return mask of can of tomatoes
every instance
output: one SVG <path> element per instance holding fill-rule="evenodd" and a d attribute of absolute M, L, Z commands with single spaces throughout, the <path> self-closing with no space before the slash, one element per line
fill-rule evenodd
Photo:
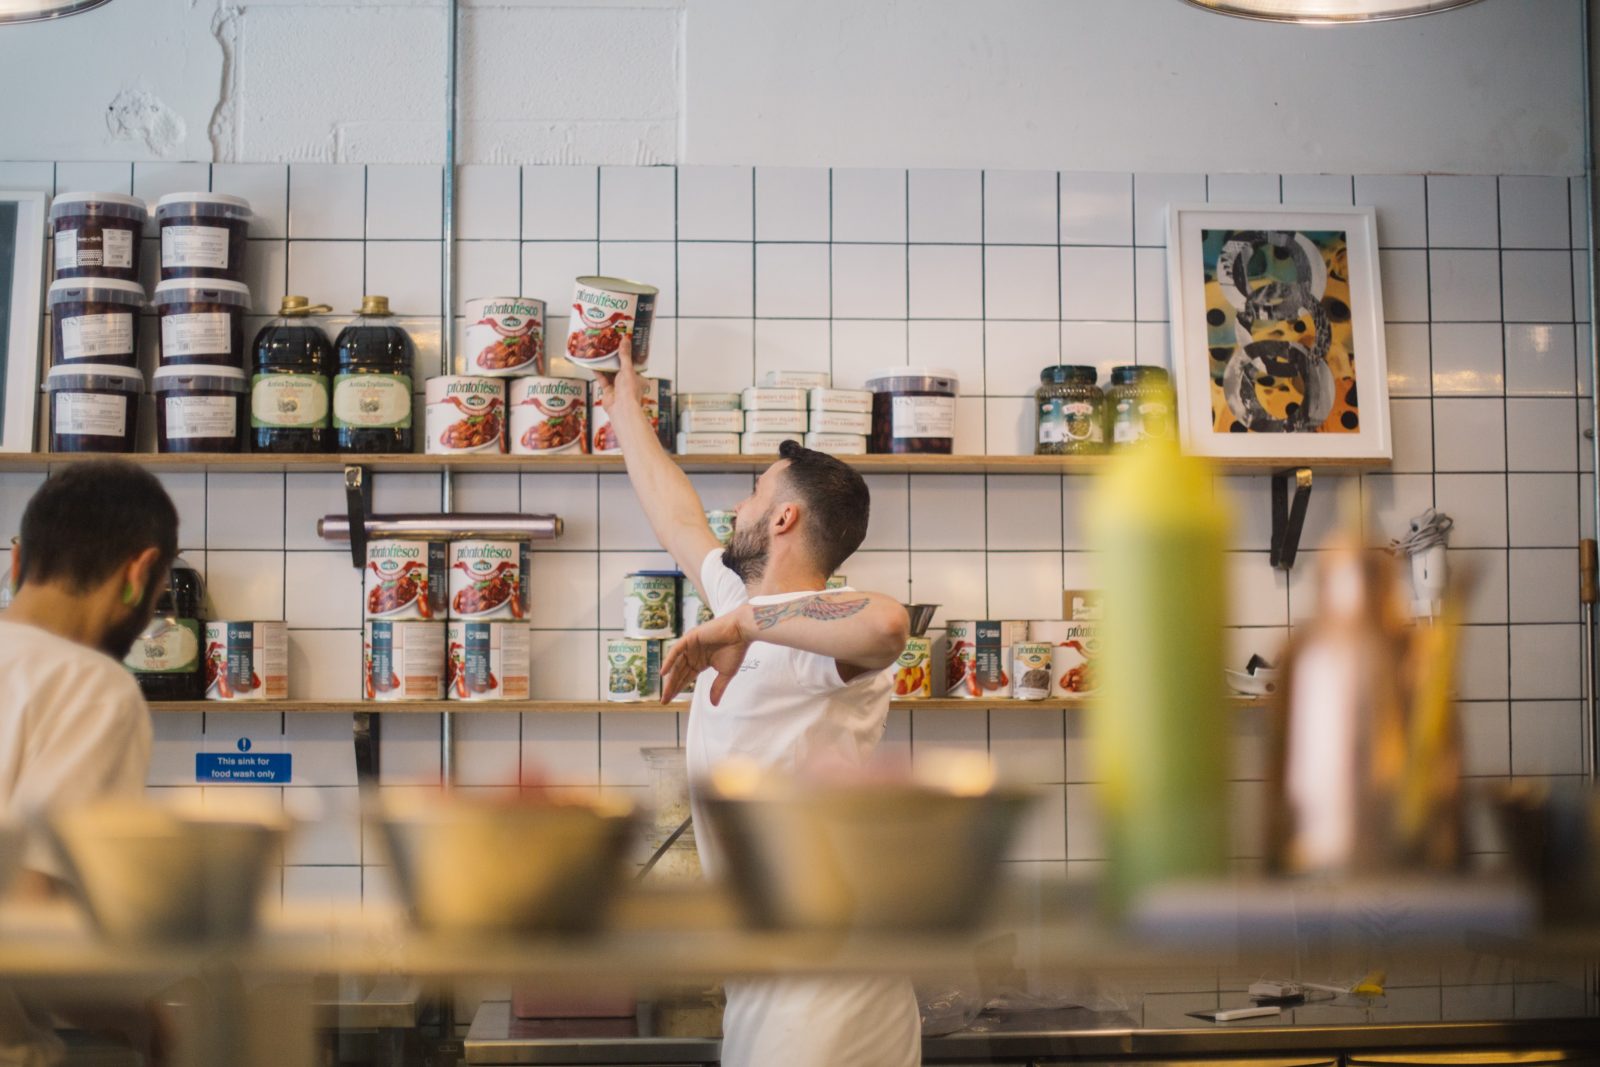
<path fill-rule="evenodd" d="M 537 298 L 523 297 L 491 297 L 468 300 L 465 305 L 466 320 L 464 362 L 466 372 L 473 375 L 505 377 L 543 373 L 545 368 L 544 337 L 545 303 Z"/>
<path fill-rule="evenodd" d="M 445 698 L 445 622 L 428 622 L 375 620 L 365 623 L 363 637 L 363 696 L 370 701 L 440 700 Z"/>
<path fill-rule="evenodd" d="M 471 701 L 528 700 L 530 690 L 529 665 L 530 634 L 528 626 L 523 623 L 477 621 L 454 619 L 447 624 L 446 684 L 450 700 Z"/>
<path fill-rule="evenodd" d="M 552 377 L 519 377 L 509 382 L 510 451 L 514 454 L 539 454 L 589 451 L 587 407 L 588 383 L 580 379 Z"/>
<path fill-rule="evenodd" d="M 527 578 L 530 553 L 526 542 L 504 540 L 470 539 L 450 542 L 447 553 L 449 569 L 449 593 L 448 614 L 451 619 L 489 620 L 496 619 L 524 620 L 527 616 Z"/>
<path fill-rule="evenodd" d="M 443 619 L 446 614 L 447 581 L 446 576 L 446 547 L 444 542 L 419 540 L 376 539 L 368 542 L 364 594 L 365 611 L 368 618 L 396 621 Z"/>
<path fill-rule="evenodd" d="M 664 449 L 671 453 L 676 443 L 671 379 L 642 378 L 642 407 Z M 620 454 L 622 449 L 611 424 L 609 414 L 600 402 L 600 386 L 598 382 L 591 382 L 592 415 L 591 422 L 592 451 L 597 454 Z"/>
<path fill-rule="evenodd" d="M 425 387 L 425 452 L 431 454 L 483 453 L 505 452 L 506 384 L 499 378 L 458 376 L 428 378 Z"/>
<path fill-rule="evenodd" d="M 930 697 L 932 690 L 931 642 L 926 636 L 908 636 L 906 645 L 896 662 L 894 678 L 894 697 L 912 699 Z"/>
<path fill-rule="evenodd" d="M 631 334 L 633 339 L 633 364 L 642 369 L 647 363 L 649 341 L 658 289 L 650 285 L 613 277 L 582 276 L 577 278 L 567 345 L 567 356 L 576 365 L 593 371 L 619 368 L 617 352 L 623 336 Z"/>
<path fill-rule="evenodd" d="M 1027 623 L 1021 622 L 987 620 L 949 622 L 946 632 L 946 695 L 953 698 L 976 699 L 1004 698 L 1009 695 L 1011 685 L 1008 658 L 1011 646 L 1027 639 Z"/>
<path fill-rule="evenodd" d="M 247 701 L 284 700 L 288 699 L 288 642 L 286 624 L 280 621 L 222 621 L 206 621 L 204 666 L 206 682 L 206 699 L 221 701 Z"/>

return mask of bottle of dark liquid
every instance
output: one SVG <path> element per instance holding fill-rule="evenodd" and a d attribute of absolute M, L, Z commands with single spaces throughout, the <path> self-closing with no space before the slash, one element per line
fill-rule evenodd
<path fill-rule="evenodd" d="M 333 346 L 312 316 L 331 312 L 329 305 L 310 305 L 306 296 L 284 296 L 278 316 L 258 332 L 252 346 L 250 420 L 250 442 L 253 451 L 271 453 L 318 453 L 331 451 L 334 437 L 331 422 L 331 377 L 334 361 Z"/>
<path fill-rule="evenodd" d="M 180 558 L 171 568 L 168 587 L 158 594 L 153 619 L 134 644 L 124 661 L 133 674 L 147 700 L 201 700 L 204 694 L 201 615 L 204 586 L 200 574 Z"/>
<path fill-rule="evenodd" d="M 413 449 L 412 404 L 412 370 L 416 346 L 406 331 L 394 321 L 386 296 L 364 296 L 359 318 L 341 331 L 335 342 L 336 364 L 333 388 L 332 422 L 338 451 L 354 453 L 410 453 Z"/>

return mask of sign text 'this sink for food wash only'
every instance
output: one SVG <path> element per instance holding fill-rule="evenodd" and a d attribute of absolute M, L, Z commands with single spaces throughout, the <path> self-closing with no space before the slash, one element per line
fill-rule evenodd
<path fill-rule="evenodd" d="M 248 737 L 241 737 L 236 744 L 237 753 L 196 753 L 196 781 L 203 783 L 269 784 L 282 785 L 290 783 L 292 779 L 292 755 L 288 753 L 251 754 L 252 742 Z"/>

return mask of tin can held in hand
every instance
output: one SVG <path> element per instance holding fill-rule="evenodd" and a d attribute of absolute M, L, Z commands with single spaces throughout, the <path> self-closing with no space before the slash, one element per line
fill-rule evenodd
<path fill-rule="evenodd" d="M 518 622 L 484 622 L 468 620 L 450 620 L 447 629 L 446 681 L 449 699 L 467 701 L 525 700 L 530 694 L 529 662 L 530 634 L 526 624 Z"/>
<path fill-rule="evenodd" d="M 566 349 L 569 360 L 576 365 L 591 370 L 614 370 L 620 366 L 618 352 L 623 336 L 632 335 L 632 362 L 637 369 L 646 366 L 651 328 L 658 289 L 653 286 L 618 278 L 583 275 L 577 279 Z"/>
<path fill-rule="evenodd" d="M 508 377 L 543 373 L 545 367 L 544 340 L 545 303 L 540 299 L 524 297 L 490 297 L 466 301 L 465 310 L 467 323 L 464 355 L 467 373 L 493 377 Z"/>
<path fill-rule="evenodd" d="M 1020 642 L 1012 646 L 1012 676 L 1013 680 L 1012 697 L 1023 700 L 1043 700 L 1049 696 L 1052 688 L 1051 665 L 1052 645 L 1041 642 Z"/>
<path fill-rule="evenodd" d="M 656 640 L 623 637 L 608 639 L 606 647 L 606 700 L 613 702 L 641 702 L 659 699 L 661 692 L 660 676 L 662 643 Z"/>

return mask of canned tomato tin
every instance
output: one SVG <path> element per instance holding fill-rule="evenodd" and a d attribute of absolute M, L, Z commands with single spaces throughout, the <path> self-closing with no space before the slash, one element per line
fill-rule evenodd
<path fill-rule="evenodd" d="M 287 673 L 287 628 L 282 621 L 208 621 L 205 625 L 205 657 L 206 699 L 223 701 L 246 700 L 286 700 L 288 696 Z"/>
<path fill-rule="evenodd" d="M 428 379 L 425 385 L 425 452 L 431 454 L 505 452 L 506 388 L 504 381 L 488 377 L 443 376 Z"/>
<path fill-rule="evenodd" d="M 633 338 L 633 364 L 639 369 L 646 365 L 657 290 L 654 286 L 612 277 L 582 276 L 577 279 L 566 350 L 573 364 L 590 369 L 616 369 L 619 365 L 617 352 L 623 336 L 631 334 Z"/>
<path fill-rule="evenodd" d="M 366 616 L 394 621 L 442 619 L 446 616 L 447 581 L 446 572 L 446 545 L 437 541 L 375 539 L 368 542 L 366 557 L 364 600 Z"/>
<path fill-rule="evenodd" d="M 606 646 L 606 700 L 613 702 L 639 702 L 659 699 L 661 692 L 660 673 L 662 641 L 642 638 L 621 637 L 608 639 Z"/>
<path fill-rule="evenodd" d="M 897 660 L 894 678 L 894 696 L 898 698 L 925 698 L 931 696 L 932 683 L 931 641 L 927 637 L 910 636 L 903 651 Z"/>
<path fill-rule="evenodd" d="M 588 384 L 580 379 L 549 377 L 519 377 L 509 383 L 510 452 L 524 454 L 589 451 L 587 407 Z"/>
<path fill-rule="evenodd" d="M 1013 646 L 1011 651 L 1013 685 L 1012 694 L 1014 698 L 1024 700 L 1042 700 L 1049 696 L 1052 688 L 1051 661 L 1052 645 L 1041 642 L 1019 642 Z"/>
<path fill-rule="evenodd" d="M 365 699 L 375 701 L 438 700 L 445 698 L 445 622 L 429 622 L 376 620 L 365 623 L 363 649 L 363 691 Z"/>
<path fill-rule="evenodd" d="M 719 543 L 726 545 L 733 537 L 736 514 L 734 510 L 728 510 L 712 510 L 706 511 L 706 518 L 711 531 Z"/>
<path fill-rule="evenodd" d="M 626 636 L 636 638 L 668 638 L 676 636 L 675 624 L 677 608 L 677 576 L 675 572 L 663 571 L 644 571 L 627 574 L 624 580 L 623 630 Z"/>
<path fill-rule="evenodd" d="M 1007 661 L 1009 650 L 1017 641 L 1026 639 L 1027 624 L 989 620 L 953 621 L 947 625 L 946 674 L 946 696 L 973 699 L 1004 697 L 1009 693 L 1011 684 Z"/>
<path fill-rule="evenodd" d="M 1029 640 L 1052 644 L 1052 696 L 1064 698 L 1085 696 L 1096 688 L 1095 657 L 1098 651 L 1098 617 L 1066 620 L 1044 620 L 1030 623 Z"/>
<path fill-rule="evenodd" d="M 497 377 L 543 373 L 545 367 L 544 338 L 545 303 L 540 299 L 524 297 L 490 297 L 466 301 L 465 368 L 470 374 Z"/>
<path fill-rule="evenodd" d="M 664 449 L 672 451 L 675 441 L 671 383 L 669 379 L 643 378 L 642 383 L 644 391 L 642 406 Z M 599 382 L 593 382 L 591 386 L 591 437 L 592 451 L 597 454 L 620 454 L 622 450 L 610 423 L 609 415 L 600 402 Z"/>
<path fill-rule="evenodd" d="M 530 634 L 526 623 L 488 622 L 454 619 L 447 624 L 446 682 L 449 700 L 478 701 L 505 700 L 523 700 L 529 697 Z"/>
<path fill-rule="evenodd" d="M 481 539 L 450 541 L 447 552 L 449 567 L 449 595 L 448 614 L 453 619 L 525 619 L 527 615 L 527 576 L 530 553 L 527 542 Z"/>

